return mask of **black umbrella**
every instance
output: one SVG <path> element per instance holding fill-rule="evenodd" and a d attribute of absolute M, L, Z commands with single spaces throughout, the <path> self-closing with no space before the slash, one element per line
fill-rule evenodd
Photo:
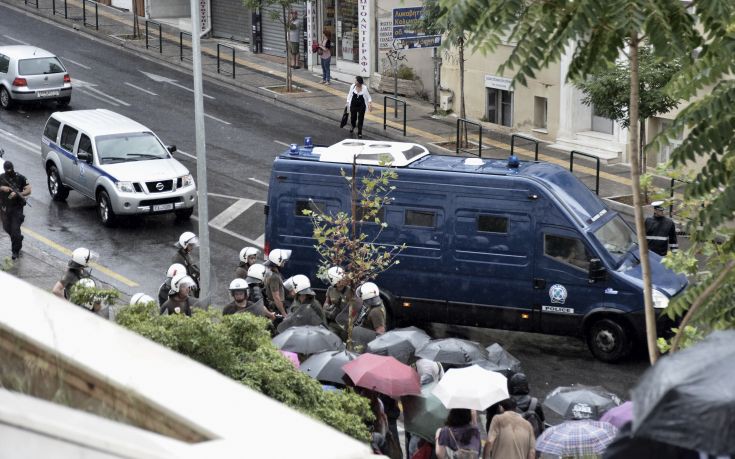
<path fill-rule="evenodd" d="M 318 381 L 343 385 L 347 384 L 344 378 L 345 374 L 342 368 L 344 364 L 356 358 L 359 355 L 345 350 L 340 351 L 327 351 L 312 355 L 300 365 L 300 370 Z"/>
<path fill-rule="evenodd" d="M 417 350 L 415 354 L 417 357 L 424 358 L 445 364 L 462 365 L 468 365 L 475 361 L 486 360 L 488 355 L 486 350 L 477 342 L 454 338 L 446 338 L 444 339 L 432 340 Z"/>
<path fill-rule="evenodd" d="M 272 343 L 279 349 L 304 354 L 312 354 L 325 351 L 334 351 L 342 348 L 343 344 L 340 338 L 329 330 L 321 326 L 295 326 L 286 330 L 272 339 Z"/>
<path fill-rule="evenodd" d="M 512 373 L 518 373 L 522 371 L 520 360 L 516 358 L 501 346 L 496 343 L 485 348 L 488 353 L 488 361 L 494 364 L 501 369 L 508 370 Z"/>
<path fill-rule="evenodd" d="M 363 327 L 359 327 L 355 326 L 352 331 L 352 342 L 356 349 L 360 350 L 360 353 L 366 347 L 368 343 L 372 341 L 377 337 L 377 333 L 374 331 Z"/>
<path fill-rule="evenodd" d="M 544 401 L 543 405 L 549 409 L 561 415 L 566 419 L 592 419 L 597 420 L 604 412 L 613 407 L 620 405 L 622 402 L 618 396 L 601 387 L 577 386 L 563 386 L 555 389 L 548 395 Z"/>
<path fill-rule="evenodd" d="M 277 326 L 277 331 L 281 333 L 290 328 L 296 326 L 317 326 L 322 323 L 322 319 L 310 306 L 305 308 L 301 308 L 297 311 L 290 314 Z"/>
<path fill-rule="evenodd" d="M 430 337 L 421 329 L 414 327 L 408 327 L 391 330 L 369 342 L 367 346 L 367 352 L 382 355 L 389 355 L 404 363 L 409 364 L 416 350 L 430 341 Z"/>
<path fill-rule="evenodd" d="M 648 438 L 681 447 L 704 452 L 711 455 L 731 455 L 735 453 L 735 371 L 735 330 L 713 332 L 703 341 L 689 348 L 658 360 L 656 364 L 645 372 L 632 392 L 634 407 L 633 436 Z"/>

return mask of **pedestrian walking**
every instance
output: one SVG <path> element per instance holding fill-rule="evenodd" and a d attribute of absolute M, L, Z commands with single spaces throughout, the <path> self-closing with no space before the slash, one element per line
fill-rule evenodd
<path fill-rule="evenodd" d="M 257 262 L 257 257 L 259 253 L 259 250 L 253 247 L 245 247 L 240 251 L 239 256 L 239 262 L 237 267 L 235 270 L 235 278 L 246 279 L 247 277 L 248 269 Z"/>
<path fill-rule="evenodd" d="M 363 303 L 361 310 L 355 322 L 355 326 L 366 328 L 373 331 L 379 335 L 385 333 L 386 329 L 386 311 L 380 296 L 379 289 L 376 284 L 367 281 L 356 290 Z"/>
<path fill-rule="evenodd" d="M 59 297 L 68 299 L 71 287 L 77 283 L 82 279 L 91 277 L 89 271 L 86 269 L 92 261 L 98 259 L 98 254 L 86 248 L 81 247 L 73 250 L 71 259 L 68 263 L 67 269 L 63 277 L 56 283 L 52 289 L 52 293 Z"/>
<path fill-rule="evenodd" d="M 664 216 L 664 201 L 656 201 L 650 204 L 653 206 L 654 213 L 652 217 L 648 217 L 645 221 L 646 237 L 649 249 L 661 256 L 666 256 L 669 250 L 674 251 L 678 250 L 678 245 L 675 224 L 671 219 Z"/>
<path fill-rule="evenodd" d="M 291 10 L 288 28 L 288 34 L 289 54 L 292 56 L 291 63 L 292 68 L 296 69 L 300 68 L 299 62 L 301 33 L 300 32 L 300 22 L 298 18 L 298 12 L 295 10 Z"/>
<path fill-rule="evenodd" d="M 171 280 L 178 274 L 186 274 L 186 267 L 179 263 L 173 263 L 167 270 L 166 278 L 162 284 L 159 288 L 158 296 L 159 306 L 160 306 L 169 298 L 169 294 L 171 289 Z"/>
<path fill-rule="evenodd" d="M 511 399 L 516 402 L 517 410 L 522 416 L 526 420 L 530 423 L 534 431 L 534 436 L 537 437 L 543 432 L 544 428 L 545 417 L 542 405 L 537 398 L 530 396 L 530 392 L 527 377 L 524 373 L 515 373 L 508 381 L 508 391 Z"/>
<path fill-rule="evenodd" d="M 357 138 L 362 138 L 362 130 L 364 119 L 366 109 L 372 112 L 372 99 L 362 77 L 356 75 L 355 82 L 351 86 L 346 98 L 346 106 L 350 113 L 351 128 L 350 133 L 353 134 L 356 126 L 358 130 Z"/>
<path fill-rule="evenodd" d="M 460 457 L 468 459 L 476 459 L 480 457 L 481 445 L 481 435 L 478 427 L 473 423 L 471 410 L 467 409 L 451 409 L 449 413 L 444 427 L 440 428 L 436 431 L 435 452 L 438 459 L 444 459 L 452 457 Z M 496 456 L 500 458 L 503 456 Z"/>
<path fill-rule="evenodd" d="M 171 284 L 171 293 L 167 301 L 163 303 L 159 311 L 161 315 L 166 314 L 183 314 L 191 317 L 193 308 L 198 306 L 198 302 L 190 297 L 191 289 L 196 286 L 194 280 L 189 276 L 185 274 L 179 274 L 172 279 Z"/>
<path fill-rule="evenodd" d="M 509 398 L 500 402 L 498 406 L 499 414 L 495 415 L 491 422 L 487 440 L 484 451 L 483 459 L 535 459 L 536 455 L 535 444 L 535 436 L 531 424 L 527 421 L 516 411 L 517 407 L 515 401 Z"/>
<path fill-rule="evenodd" d="M 187 273 L 193 280 L 195 282 L 194 291 L 195 296 L 198 297 L 198 289 L 200 274 L 200 270 L 198 266 L 194 261 L 191 254 L 194 249 L 199 246 L 199 239 L 193 232 L 185 232 L 180 235 L 178 242 L 175 245 L 177 249 L 176 253 L 172 256 L 172 263 L 178 263 L 182 265 L 186 268 Z"/>
<path fill-rule="evenodd" d="M 322 39 L 318 46 L 317 53 L 319 56 L 322 69 L 322 79 L 321 84 L 330 85 L 331 76 L 330 71 L 331 59 L 332 55 L 331 50 L 332 48 L 331 33 L 328 29 L 323 31 Z"/>
<path fill-rule="evenodd" d="M 5 161 L 3 167 L 5 172 L 0 175 L 0 215 L 4 231 L 10 236 L 12 257 L 13 260 L 17 259 L 21 253 L 23 237 L 21 233 L 21 226 L 25 219 L 23 209 L 26 204 L 26 197 L 31 194 L 31 186 L 26 177 L 16 172 L 13 163 L 9 161 Z"/>
<path fill-rule="evenodd" d="M 270 252 L 265 266 L 271 270 L 270 274 L 265 281 L 265 290 L 271 310 L 276 309 L 285 319 L 288 315 L 285 306 L 285 291 L 281 271 L 285 266 L 287 261 L 291 254 L 291 250 L 275 249 Z"/>

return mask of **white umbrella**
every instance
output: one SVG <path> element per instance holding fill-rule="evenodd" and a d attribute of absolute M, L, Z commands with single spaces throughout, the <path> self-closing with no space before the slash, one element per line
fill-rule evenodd
<path fill-rule="evenodd" d="M 476 364 L 469 367 L 448 370 L 433 390 L 433 395 L 437 397 L 447 409 L 462 408 L 476 410 L 484 410 L 495 403 L 510 397 L 507 388 L 507 378 L 502 374 L 486 370 Z"/>

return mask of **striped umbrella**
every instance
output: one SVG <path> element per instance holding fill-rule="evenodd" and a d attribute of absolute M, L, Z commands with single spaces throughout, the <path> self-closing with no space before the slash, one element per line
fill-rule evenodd
<path fill-rule="evenodd" d="M 616 436 L 617 430 L 613 425 L 605 422 L 588 420 L 577 420 L 565 422 L 547 429 L 536 440 L 536 451 L 562 457 L 567 456 L 575 457 L 601 455 Z"/>

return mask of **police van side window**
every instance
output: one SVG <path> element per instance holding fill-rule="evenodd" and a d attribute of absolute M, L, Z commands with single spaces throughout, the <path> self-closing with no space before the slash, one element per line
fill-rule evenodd
<path fill-rule="evenodd" d="M 436 226 L 436 211 L 420 210 L 405 210 L 404 225 L 409 226 L 429 227 L 432 228 Z"/>
<path fill-rule="evenodd" d="M 591 256 L 587 251 L 584 244 L 580 239 L 555 235 L 544 234 L 544 254 L 558 261 L 586 271 L 589 269 L 589 263 Z"/>
<path fill-rule="evenodd" d="M 304 200 L 299 200 L 295 202 L 294 213 L 295 216 L 304 217 L 309 217 L 303 213 L 307 210 L 314 212 L 319 212 L 323 213 L 326 208 L 326 203 L 322 201 Z"/>
<path fill-rule="evenodd" d="M 65 149 L 70 152 L 73 152 L 75 142 L 78 132 L 77 130 L 67 125 L 65 125 L 62 131 L 60 143 L 61 147 Z"/>
<path fill-rule="evenodd" d="M 509 220 L 508 217 L 495 215 L 481 214 L 477 216 L 477 232 L 484 232 L 504 234 L 508 233 Z"/>
<path fill-rule="evenodd" d="M 44 130 L 44 136 L 54 142 L 56 142 L 60 125 L 59 121 L 53 118 L 49 118 Z"/>

